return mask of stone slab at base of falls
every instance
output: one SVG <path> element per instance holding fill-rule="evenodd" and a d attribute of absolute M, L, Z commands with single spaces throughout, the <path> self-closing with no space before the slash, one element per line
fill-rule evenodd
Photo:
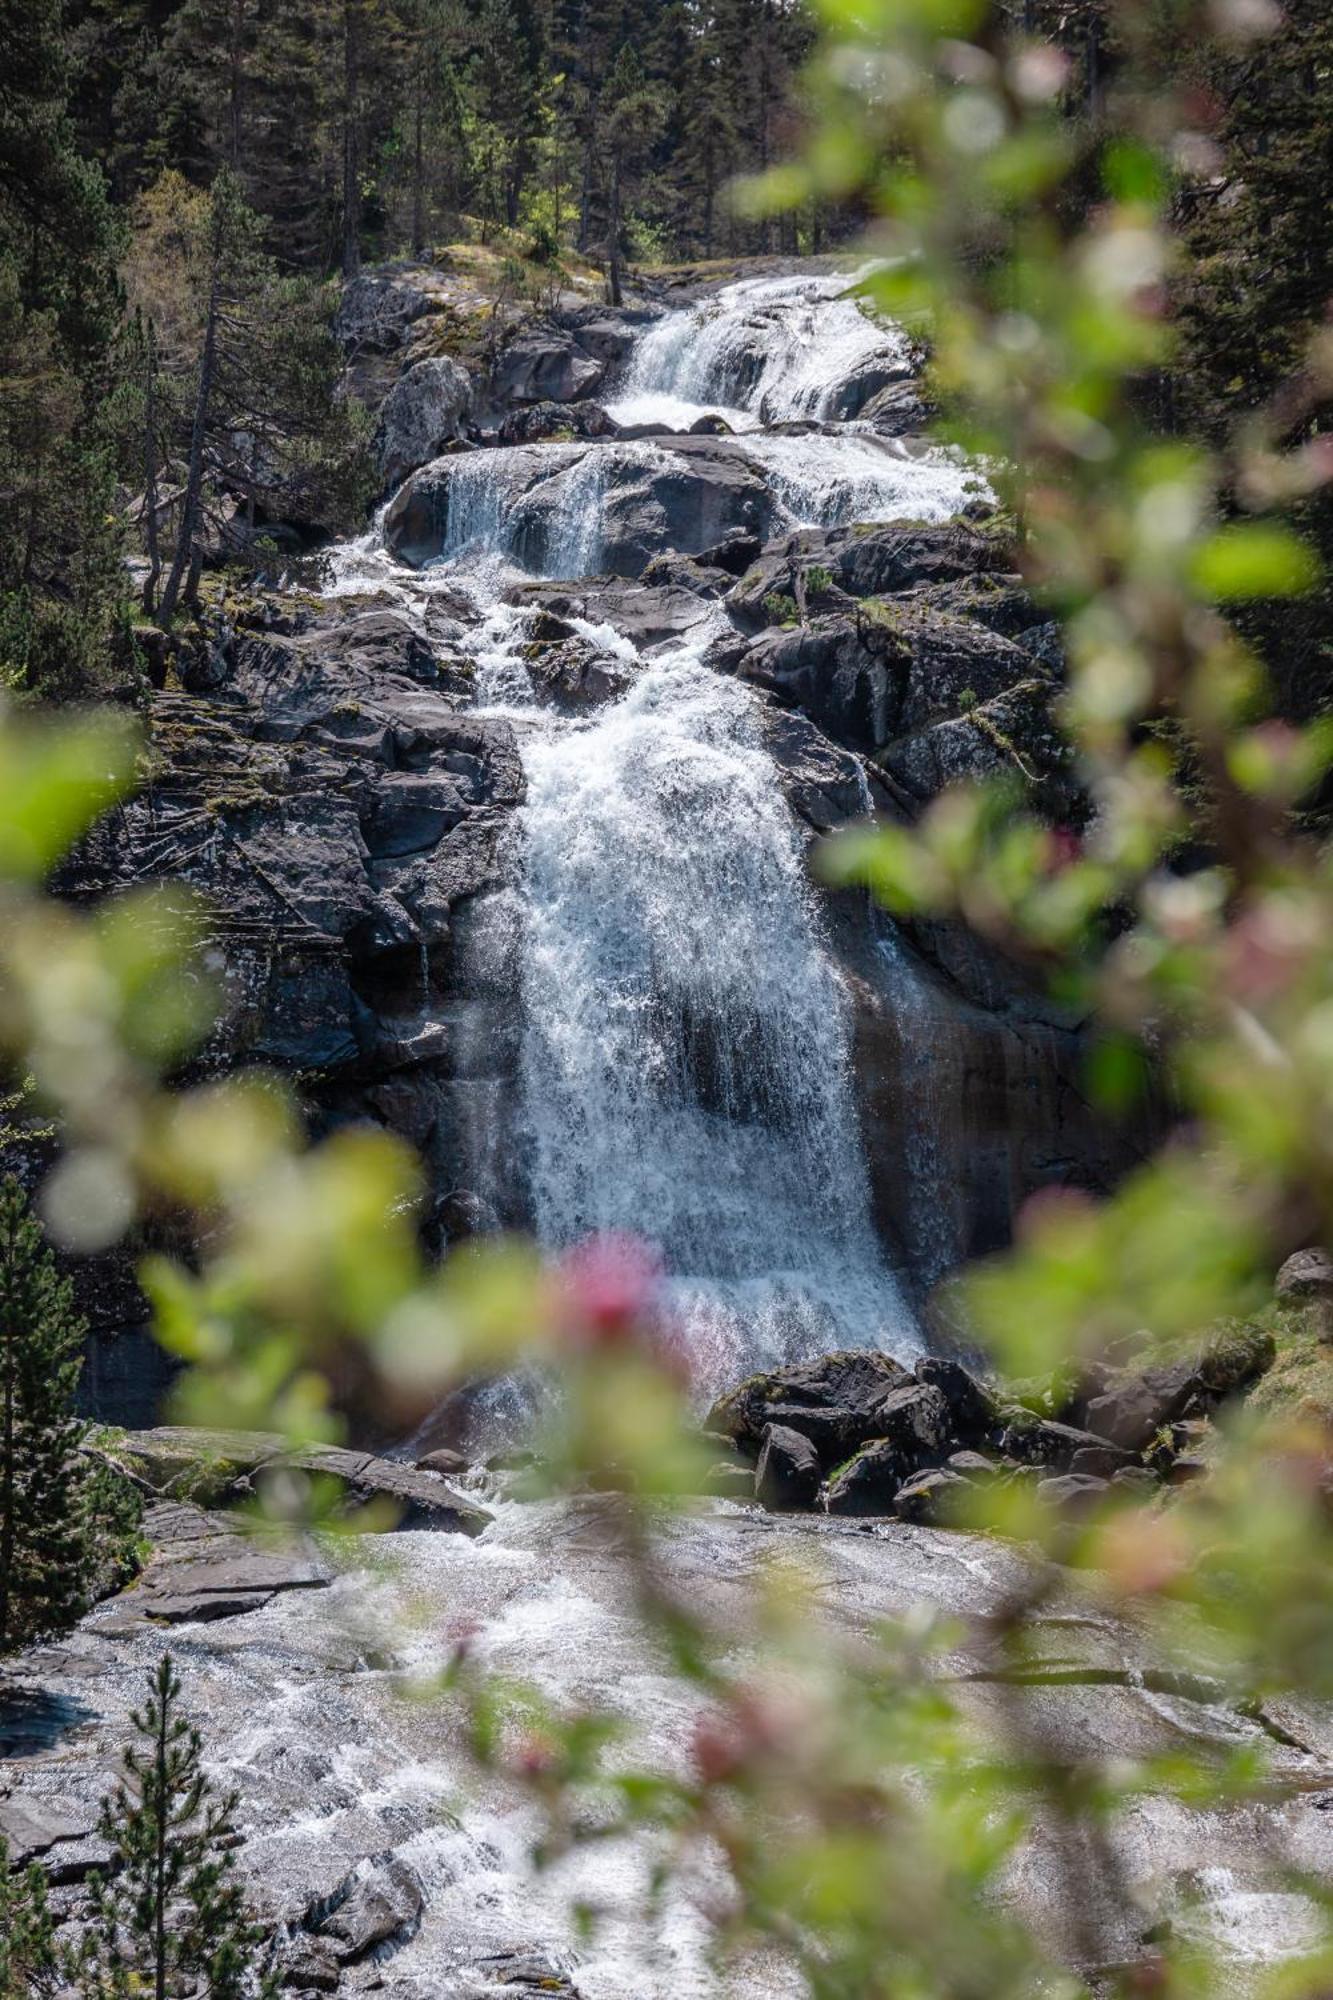
<path fill-rule="evenodd" d="M 68 1882 L 106 1858 L 86 1846 L 147 1671 L 170 1645 L 215 1776 L 240 1790 L 238 1863 L 264 1922 L 293 1926 L 293 1947 L 323 1951 L 325 1913 L 358 1881 L 401 1910 L 380 1955 L 346 1964 L 338 1991 L 363 1992 L 373 1979 L 392 2000 L 448 2000 L 488 1990 L 486 1966 L 539 1960 L 584 2000 L 796 2000 L 803 1989 L 776 1957 L 745 1960 L 718 1977 L 708 1961 L 711 1870 L 671 1889 L 656 1929 L 642 1920 L 651 1850 L 612 1842 L 536 1874 L 525 1856 L 533 1822 L 512 1785 L 471 1770 L 460 1716 L 428 1687 L 462 1631 L 481 1664 L 565 1699 L 604 1703 L 626 1720 L 632 1753 L 668 1773 L 686 1766 L 697 1702 L 664 1674 L 638 1626 L 630 1584 L 598 1501 L 510 1505 L 478 1539 L 407 1533 L 379 1545 L 374 1566 L 360 1569 L 344 1544 L 326 1552 L 333 1579 L 321 1589 L 289 1591 L 231 1622 L 126 1629 L 116 1603 L 96 1610 L 68 1640 L 17 1661 L 0 1727 L 15 1729 L 4 1764 L 0 1820 Z M 719 1501 L 663 1525 L 664 1577 L 722 1632 L 743 1632 L 747 1592 L 770 1561 L 809 1570 L 811 1616 L 846 1634 L 924 1607 L 957 1619 L 971 1637 L 942 1667 L 952 1695 L 982 1723 L 1016 1700 L 1055 1744 L 1079 1759 L 1168 1755 L 1184 1740 L 1226 1752 L 1263 1745 L 1273 1778 L 1263 1802 L 1199 1807 L 1150 1794 L 1113 1822 L 1110 1835 L 1144 1910 L 1131 1932 L 1114 1927 L 1109 1908 L 1085 1911 L 1105 1963 L 1133 1963 L 1143 1927 L 1168 1919 L 1218 1940 L 1226 1957 L 1217 1995 L 1240 1995 L 1309 1924 L 1299 1900 L 1271 1887 L 1277 1860 L 1327 1873 L 1333 1865 L 1333 1737 L 1324 1721 L 1288 1715 L 1285 1745 L 1236 1712 L 1133 1684 L 1134 1643 L 1117 1626 L 1049 1605 L 1052 1684 L 1000 1689 L 989 1679 L 988 1618 L 1021 1579 L 1021 1557 L 994 1541 L 917 1527 L 859 1528 L 761 1515 Z M 1047 1831 L 1038 1823 L 1021 1848 L 1006 1887 L 1032 1922 L 1052 1925 L 1054 1865 Z M 591 1942 L 578 1942 L 568 1911 L 576 1897 L 593 1900 L 604 1919 Z"/>

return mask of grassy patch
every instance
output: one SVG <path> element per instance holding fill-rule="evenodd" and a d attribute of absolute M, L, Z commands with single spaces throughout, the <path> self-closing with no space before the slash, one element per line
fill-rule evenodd
<path fill-rule="evenodd" d="M 1319 1339 L 1322 1323 L 1318 1306 L 1291 1307 L 1274 1305 L 1256 1316 L 1256 1322 L 1271 1330 L 1278 1346 L 1273 1366 L 1251 1392 L 1249 1402 L 1256 1412 L 1268 1416 L 1296 1416 L 1314 1419 L 1333 1429 L 1333 1342 Z"/>

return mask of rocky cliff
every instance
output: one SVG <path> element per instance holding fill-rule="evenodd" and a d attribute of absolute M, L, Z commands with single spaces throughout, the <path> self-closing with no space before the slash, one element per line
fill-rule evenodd
<path fill-rule="evenodd" d="M 527 708 L 584 718 L 622 699 L 648 662 L 690 644 L 711 671 L 746 687 L 780 789 L 809 839 L 874 811 L 909 819 L 953 779 L 1007 771 L 1053 820 L 1077 821 L 1084 810 L 1049 708 L 1062 671 L 1055 630 L 1022 592 L 994 513 L 909 431 L 923 415 L 913 355 L 832 352 L 818 401 L 771 372 L 772 326 L 728 327 L 717 381 L 760 413 L 748 431 L 707 409 L 685 427 L 631 420 L 644 339 L 690 302 L 709 334 L 706 288 L 642 297 L 621 314 L 568 294 L 543 312 L 497 314 L 463 284 L 430 270 L 359 279 L 339 315 L 351 385 L 379 407 L 376 447 L 390 507 L 364 546 L 260 587 L 215 586 L 201 629 L 182 644 L 151 707 L 154 774 L 141 796 L 102 825 L 65 877 L 68 894 L 94 898 L 139 881 L 179 876 L 203 892 L 213 912 L 208 956 L 225 998 L 207 1064 L 269 1063 L 297 1077 L 318 1128 L 368 1118 L 406 1136 L 425 1156 L 434 1202 L 427 1226 L 438 1249 L 473 1230 L 534 1222 L 517 1107 L 523 1005 L 512 901 L 530 714 L 494 697 L 506 674 L 524 676 Z M 1004 1242 L 1024 1197 L 1049 1182 L 1106 1187 L 1135 1155 L 1136 1133 L 1111 1129 L 1082 1094 L 1083 1034 L 1010 966 L 949 926 L 895 928 L 856 894 L 828 898 L 823 921 L 854 1008 L 855 1099 L 877 1226 L 905 1292 L 918 1300 L 965 1256 Z M 146 1419 L 133 1367 L 116 1366 L 138 1316 L 132 1293 L 91 1285 L 98 1344 L 90 1381 L 106 1415 Z M 485 599 L 447 564 L 478 547 L 505 566 Z"/>

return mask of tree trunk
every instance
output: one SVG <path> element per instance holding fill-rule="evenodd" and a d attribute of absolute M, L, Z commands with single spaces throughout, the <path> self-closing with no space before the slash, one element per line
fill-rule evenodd
<path fill-rule="evenodd" d="M 343 0 L 343 37 L 342 222 L 341 270 L 344 278 L 350 279 L 358 274 L 361 262 L 360 239 L 361 204 L 359 122 L 361 44 L 360 0 Z"/>
<path fill-rule="evenodd" d="M 424 88 L 419 64 L 415 87 L 413 115 L 412 255 L 418 260 L 423 257 L 425 248 L 424 155 Z"/>
<path fill-rule="evenodd" d="M 144 519 L 149 568 L 143 587 L 142 607 L 146 615 L 152 616 L 161 574 L 161 556 L 158 517 L 158 481 L 156 425 L 156 356 L 155 335 L 151 320 L 145 322 L 145 410 L 144 451 L 145 463 Z"/>
<path fill-rule="evenodd" d="M 164 1679 L 159 1685 L 159 1714 L 155 1761 L 158 1792 L 156 1836 L 154 1906 L 154 1948 L 155 2000 L 167 2000 L 166 1925 L 166 1892 L 168 1812 L 168 1706 Z"/>
<path fill-rule="evenodd" d="M 230 24 L 228 124 L 229 130 L 228 158 L 233 171 L 239 171 L 241 146 L 244 67 L 243 35 L 246 0 L 232 0 Z"/>
<path fill-rule="evenodd" d="M 2 1399 L 3 1450 L 0 1454 L 0 1653 L 8 1652 L 11 1643 L 12 1591 L 15 1544 L 16 1420 L 17 1383 L 16 1348 L 18 1333 L 12 1312 L 6 1307 L 0 1327 L 0 1340 L 2 1344 L 0 1394 Z M 7 1242 L 0 1251 L 0 1258 L 7 1264 L 12 1254 L 11 1244 Z"/>
<path fill-rule="evenodd" d="M 620 157 L 618 152 L 613 156 L 609 229 L 609 277 L 611 306 L 619 308 L 623 303 L 621 268 L 621 171 Z"/>
<path fill-rule="evenodd" d="M 198 386 L 192 426 L 188 470 L 177 546 L 159 609 L 158 621 L 163 630 L 169 629 L 177 607 L 183 581 L 192 556 L 200 509 L 205 442 L 216 367 L 217 330 L 221 271 L 222 227 L 220 217 L 215 225 L 213 263 Z"/>
<path fill-rule="evenodd" d="M 591 122 L 583 150 L 581 180 L 579 222 L 577 248 L 582 254 L 587 250 L 591 232 L 594 150 Z"/>

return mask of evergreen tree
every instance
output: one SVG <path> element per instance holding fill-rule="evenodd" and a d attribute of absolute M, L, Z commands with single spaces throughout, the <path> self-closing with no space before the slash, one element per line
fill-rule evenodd
<path fill-rule="evenodd" d="M 131 1715 L 138 1742 L 123 1753 L 124 1775 L 103 1804 L 98 1830 L 117 1852 L 117 1872 L 110 1885 L 95 1881 L 96 1918 L 71 1968 L 88 2000 L 119 2000 L 127 1993 L 151 1993 L 156 2000 L 187 1994 L 202 2000 L 244 2000 L 249 1993 L 276 1993 L 276 1981 L 260 1980 L 258 1962 L 263 1933 L 252 1922 L 233 1865 L 235 1793 L 219 1794 L 203 1770 L 201 1733 L 179 1711 L 181 1684 L 169 1652 L 151 1675 L 145 1706 Z"/>
<path fill-rule="evenodd" d="M 0 1836 L 0 2000 L 45 2000 L 63 1984 L 55 1943 L 54 1928 L 47 1902 L 46 1877 L 37 1863 L 11 1873 L 7 1843 Z"/>
<path fill-rule="evenodd" d="M 661 124 L 662 104 L 660 93 L 648 77 L 636 49 L 625 43 L 619 50 L 601 92 L 598 121 L 607 174 L 607 263 L 611 303 L 622 304 L 622 275 L 626 218 L 638 193 L 641 176 Z"/>
<path fill-rule="evenodd" d="M 115 467 L 97 416 L 108 388 L 107 360 L 120 306 L 114 264 L 121 237 L 98 169 L 79 155 L 68 109 L 69 74 L 55 0 L 0 0 L 0 686 L 45 693 L 82 692 L 115 666 L 119 594 L 119 535 L 112 505 Z"/>
<path fill-rule="evenodd" d="M 141 466 L 146 482 L 143 519 L 157 522 L 164 541 L 157 555 L 164 573 L 158 614 L 164 626 L 194 598 L 202 561 L 227 528 L 234 503 L 243 503 L 250 526 L 298 489 L 302 500 L 336 520 L 352 513 L 362 496 L 361 432 L 356 406 L 337 400 L 340 360 L 329 329 L 329 299 L 307 279 L 281 277 L 263 245 L 263 223 L 245 205 L 235 176 L 224 169 L 206 195 L 175 174 L 166 175 L 141 199 L 127 279 L 142 320 Z M 160 471 L 168 461 L 179 470 L 170 495 L 153 497 Z M 151 573 L 144 603 L 151 610 Z"/>
<path fill-rule="evenodd" d="M 70 1284 L 59 1273 L 19 1184 L 11 1178 L 0 1184 L 0 1654 L 72 1624 L 86 1607 L 95 1580 L 108 1562 L 121 1560 L 127 1521 L 112 1505 L 112 1492 L 124 1484 L 95 1471 L 78 1453 L 87 1427 L 72 1414 L 86 1328 L 73 1309 Z"/>

